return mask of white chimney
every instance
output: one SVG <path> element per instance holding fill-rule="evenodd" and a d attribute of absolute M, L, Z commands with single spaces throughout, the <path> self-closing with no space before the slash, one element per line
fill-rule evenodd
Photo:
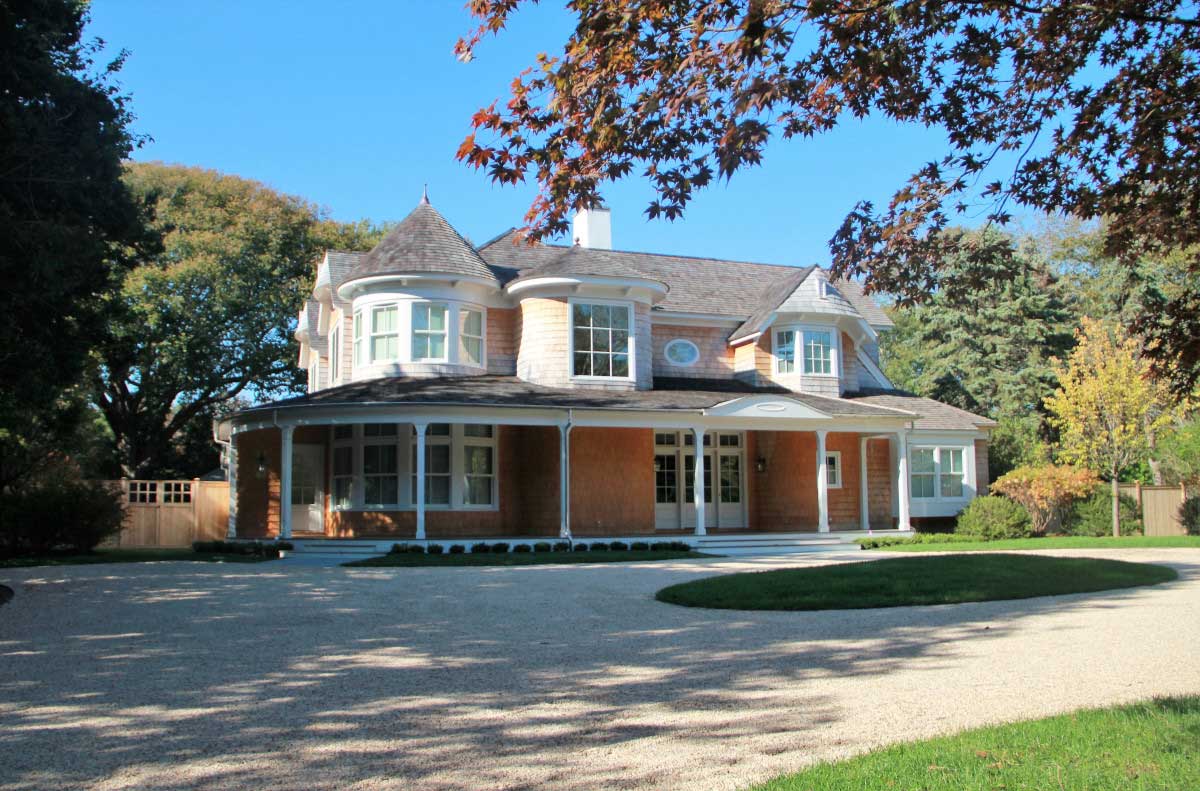
<path fill-rule="evenodd" d="M 572 230 L 573 242 L 585 248 L 612 250 L 611 215 L 609 208 L 598 207 L 587 210 L 578 211 L 573 219 Z"/>

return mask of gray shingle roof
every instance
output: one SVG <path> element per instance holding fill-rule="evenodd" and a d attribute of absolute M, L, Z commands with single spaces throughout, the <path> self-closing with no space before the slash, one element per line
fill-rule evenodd
<path fill-rule="evenodd" d="M 773 314 L 779 307 L 808 276 L 815 267 L 807 267 L 789 275 L 777 285 L 773 285 L 774 290 L 765 296 L 759 308 L 746 319 L 734 332 L 729 338 L 730 343 L 761 333 L 768 325 Z"/>
<path fill-rule="evenodd" d="M 975 430 L 995 427 L 997 423 L 992 419 L 977 415 L 947 404 L 899 390 L 866 389 L 855 393 L 847 393 L 844 398 L 863 404 L 904 410 L 921 416 L 914 423 L 914 428 L 921 430 Z"/>
<path fill-rule="evenodd" d="M 650 268 L 639 266 L 639 261 L 632 257 L 603 250 L 592 249 L 575 246 L 562 251 L 553 259 L 535 266 L 519 270 L 516 277 L 508 283 L 514 283 L 533 278 L 569 275 L 587 275 L 609 277 L 634 278 L 658 282 L 669 288 L 668 284 L 662 279 L 662 273 Z"/>
<path fill-rule="evenodd" d="M 483 375 L 433 378 L 392 377 L 356 382 L 254 407 L 250 411 L 291 407 L 397 403 L 475 406 L 546 407 L 556 408 L 644 410 L 701 410 L 726 402 L 740 395 L 768 393 L 793 400 L 836 417 L 898 417 L 896 408 L 785 391 L 777 388 L 754 388 L 729 381 L 685 380 L 691 385 L 685 389 L 669 389 L 683 380 L 664 380 L 668 387 L 645 391 L 619 391 L 551 388 L 524 381 L 512 376 Z M 699 389 L 713 386 L 720 389 Z"/>
<path fill-rule="evenodd" d="M 411 213 L 394 228 L 368 253 L 358 258 L 347 276 L 347 281 L 377 275 L 413 273 L 451 274 L 478 278 L 499 284 L 496 275 L 470 243 L 457 233 L 449 223 L 429 204 L 423 200 Z"/>

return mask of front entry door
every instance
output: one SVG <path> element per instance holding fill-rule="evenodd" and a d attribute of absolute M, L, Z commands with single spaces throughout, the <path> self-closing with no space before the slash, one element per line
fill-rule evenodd
<path fill-rule="evenodd" d="M 323 487 L 324 447 L 320 445 L 306 444 L 295 444 L 293 448 L 293 462 L 291 499 L 293 532 L 324 533 L 324 492 Z"/>
<path fill-rule="evenodd" d="M 704 437 L 705 479 L 705 528 L 737 529 L 746 527 L 743 437 L 738 432 L 711 432 Z M 657 432 L 655 436 L 656 530 L 696 529 L 696 516 L 693 487 L 695 456 L 691 432 Z"/>

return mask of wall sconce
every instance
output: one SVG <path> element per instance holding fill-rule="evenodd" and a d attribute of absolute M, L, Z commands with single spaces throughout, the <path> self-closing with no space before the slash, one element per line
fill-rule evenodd
<path fill-rule="evenodd" d="M 264 479 L 267 474 L 267 460 L 265 455 L 266 454 L 260 451 L 257 457 L 256 476 L 260 479 Z"/>
<path fill-rule="evenodd" d="M 756 469 L 758 473 L 765 473 L 767 465 L 766 461 L 764 457 L 761 456 L 756 459 Z"/>

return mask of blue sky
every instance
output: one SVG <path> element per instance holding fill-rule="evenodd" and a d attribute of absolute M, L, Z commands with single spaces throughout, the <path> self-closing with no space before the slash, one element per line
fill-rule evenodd
<path fill-rule="evenodd" d="M 153 138 L 134 158 L 202 166 L 255 179 L 322 205 L 337 219 L 397 220 L 409 213 L 427 181 L 432 202 L 463 234 L 479 243 L 521 221 L 533 194 L 532 186 L 499 187 L 453 158 L 475 110 L 507 95 L 509 82 L 542 51 L 557 52 L 571 30 L 571 18 L 554 1 L 524 10 L 501 37 L 485 41 L 472 64 L 458 63 L 451 50 L 473 22 L 458 0 L 356 0 L 350 3 L 208 0 L 202 3 L 94 0 L 89 33 L 105 40 L 111 52 L 124 48 L 131 53 L 119 81 L 133 99 L 137 131 Z M 636 177 L 609 189 L 605 196 L 612 211 L 615 248 L 803 265 L 828 262 L 828 240 L 858 198 L 883 202 L 918 165 L 942 153 L 943 137 L 937 132 L 870 121 L 845 126 L 817 140 L 772 142 L 763 165 L 699 193 L 682 221 L 648 221 L 643 214 L 652 192 Z"/>

